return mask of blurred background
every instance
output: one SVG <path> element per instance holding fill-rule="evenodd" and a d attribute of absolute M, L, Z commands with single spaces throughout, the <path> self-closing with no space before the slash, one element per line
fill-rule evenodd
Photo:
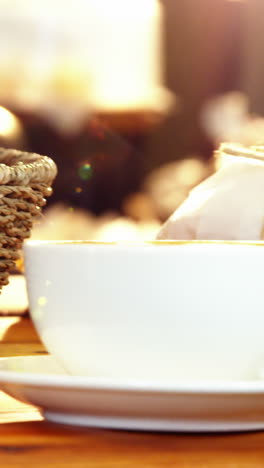
<path fill-rule="evenodd" d="M 264 0 L 41 0 L 0 0 L 0 145 L 49 155 L 57 162 L 59 173 L 54 188 L 54 194 L 33 233 L 35 239 L 151 239 L 155 236 L 160 226 L 185 198 L 192 187 L 214 171 L 213 151 L 222 140 L 251 144 L 263 143 L 264 125 L 264 95 L 262 79 L 264 75 L 264 56 L 262 52 L 262 43 L 264 36 Z"/>

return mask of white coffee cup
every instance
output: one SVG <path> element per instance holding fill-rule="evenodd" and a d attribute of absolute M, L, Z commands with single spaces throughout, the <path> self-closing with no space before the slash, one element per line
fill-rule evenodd
<path fill-rule="evenodd" d="M 242 379 L 255 379 L 264 365 L 264 284 L 263 278 L 264 256 L 264 243 L 177 241 L 168 242 L 128 243 L 58 242 L 28 241 L 24 248 L 27 283 L 31 315 L 41 338 L 47 348 L 72 374 L 121 379 L 167 380 Z"/>

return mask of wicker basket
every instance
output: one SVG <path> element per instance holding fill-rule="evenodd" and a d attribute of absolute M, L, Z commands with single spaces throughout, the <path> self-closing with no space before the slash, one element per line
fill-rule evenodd
<path fill-rule="evenodd" d="M 0 148 L 0 293 L 3 285 L 7 284 L 10 271 L 15 267 L 15 262 L 19 257 L 21 248 L 24 240 L 30 236 L 31 231 L 34 220 L 40 213 L 42 208 L 46 202 L 45 198 L 52 193 L 51 185 L 57 173 L 57 169 L 53 160 L 45 156 L 8 149 L 4 149 Z"/>

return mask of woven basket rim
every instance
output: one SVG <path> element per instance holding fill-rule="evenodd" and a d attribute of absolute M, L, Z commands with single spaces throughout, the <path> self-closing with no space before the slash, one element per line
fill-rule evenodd
<path fill-rule="evenodd" d="M 14 185 L 29 185 L 33 183 L 41 183 L 49 185 L 52 183 L 57 174 L 57 167 L 53 160 L 49 157 L 40 155 L 33 153 L 4 148 L 0 148 L 0 185 L 5 185 L 9 184 Z"/>

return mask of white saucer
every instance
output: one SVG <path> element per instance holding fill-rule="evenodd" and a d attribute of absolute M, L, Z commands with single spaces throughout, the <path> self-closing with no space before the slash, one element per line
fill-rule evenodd
<path fill-rule="evenodd" d="M 52 356 L 26 357 L 4 358 L 0 359 L 0 388 L 13 397 L 39 407 L 45 418 L 51 421 L 68 424 L 130 430 L 167 431 L 243 431 L 264 429 L 264 381 L 226 382 L 192 382 L 162 383 L 113 380 L 84 377 L 75 377 L 67 374 Z"/>

